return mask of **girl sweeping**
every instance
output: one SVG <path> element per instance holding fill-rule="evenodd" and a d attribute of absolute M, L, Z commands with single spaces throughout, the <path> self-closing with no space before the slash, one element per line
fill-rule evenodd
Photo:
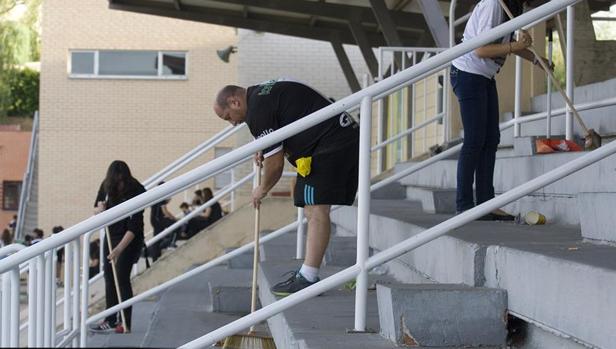
<path fill-rule="evenodd" d="M 109 226 L 107 235 L 104 242 L 104 253 L 103 257 L 106 298 L 107 309 L 118 304 L 118 300 L 112 267 L 111 263 L 115 263 L 115 271 L 122 301 L 133 297 L 132 287 L 130 281 L 130 274 L 133 264 L 138 261 L 142 251 L 144 236 L 143 210 Z M 145 188 L 133 177 L 128 166 L 125 162 L 116 160 L 110 164 L 106 176 L 99 189 L 95 203 L 95 212 L 98 213 L 122 203 L 145 192 Z M 95 332 L 113 332 L 122 333 L 127 332 L 131 327 L 131 307 L 124 309 L 124 316 L 126 323 L 120 324 L 116 313 L 109 316 L 102 322 L 90 329 Z M 110 251 L 107 236 L 110 239 L 112 247 Z"/>
<path fill-rule="evenodd" d="M 493 176 L 495 163 L 495 156 L 500 139 L 498 96 L 494 77 L 503 65 L 508 55 L 515 54 L 536 64 L 533 54 L 526 48 L 532 44 L 532 37 L 525 31 L 520 29 L 517 41 L 513 41 L 513 33 L 484 46 L 478 48 L 452 61 L 450 78 L 453 90 L 458 99 L 464 132 L 464 142 L 459 157 L 457 172 L 457 197 L 456 204 L 457 212 L 460 213 L 484 202 L 494 198 Z M 466 25 L 463 40 L 468 40 L 505 22 L 508 18 L 498 0 L 482 0 L 476 5 Z M 504 0 L 515 16 L 521 15 L 526 0 Z M 481 218 L 483 220 L 513 220 L 514 217 L 499 209 Z M 475 193 L 473 193 L 473 184 L 475 184 Z"/>

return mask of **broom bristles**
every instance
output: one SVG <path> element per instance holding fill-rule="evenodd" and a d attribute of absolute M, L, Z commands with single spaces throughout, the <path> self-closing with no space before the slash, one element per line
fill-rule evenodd
<path fill-rule="evenodd" d="M 242 335 L 235 335 L 226 338 L 223 345 L 223 349 L 276 349 L 275 343 L 271 337 L 262 336 L 251 334 L 246 334 Z"/>

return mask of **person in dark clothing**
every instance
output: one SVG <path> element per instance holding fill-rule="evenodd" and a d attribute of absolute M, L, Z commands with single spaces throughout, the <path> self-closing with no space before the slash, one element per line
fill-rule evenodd
<path fill-rule="evenodd" d="M 156 236 L 176 222 L 174 215 L 168 210 L 167 205 L 170 201 L 168 198 L 155 204 L 150 207 L 150 222 L 154 230 L 152 235 Z M 171 242 L 175 240 L 174 236 L 178 231 L 174 231 L 166 237 L 149 247 L 148 253 L 154 262 L 161 256 L 162 249 L 170 246 Z M 159 185 L 163 184 L 165 182 L 160 182 Z"/>
<path fill-rule="evenodd" d="M 90 279 L 97 275 L 100 271 L 100 243 L 99 239 L 94 241 L 90 242 L 89 266 L 89 277 Z"/>
<path fill-rule="evenodd" d="M 187 228 L 187 237 L 190 238 L 211 225 L 222 217 L 222 209 L 219 203 L 215 202 L 214 204 L 204 210 L 201 215 L 196 216 L 189 221 Z M 213 198 L 213 194 L 211 188 L 205 188 L 200 191 L 201 198 L 195 198 L 192 204 L 196 207 L 200 206 L 209 201 Z"/>
<path fill-rule="evenodd" d="M 58 285 L 62 285 L 63 275 L 63 268 L 62 268 L 64 256 L 64 247 L 62 248 L 57 249 L 56 254 L 57 258 L 56 265 L 56 282 Z M 65 229 L 61 226 L 54 226 L 52 229 L 52 234 L 57 234 L 64 230 Z"/>
<path fill-rule="evenodd" d="M 298 291 L 319 281 L 318 272 L 329 241 L 331 226 L 329 213 L 331 205 L 350 205 L 354 202 L 358 181 L 359 129 L 348 113 L 342 113 L 263 150 L 256 155 L 257 164 L 264 167 L 262 182 L 252 193 L 253 206 L 258 207 L 261 201 L 280 179 L 283 171 L 285 155 L 290 163 L 297 168 L 298 173 L 293 195 L 295 206 L 304 207 L 308 224 L 305 262 L 298 271 L 294 271 L 289 279 L 274 285 L 271 291 L 276 295 L 285 296 Z M 255 138 L 263 137 L 271 133 L 331 104 L 330 100 L 312 88 L 300 82 L 279 79 L 246 88 L 232 85 L 225 86 L 217 95 L 214 110 L 219 117 L 235 126 L 245 122 Z"/>
<path fill-rule="evenodd" d="M 111 261 L 114 260 L 122 301 L 133 297 L 133 292 L 130 280 L 130 274 L 133 264 L 137 262 L 141 254 L 144 240 L 144 234 L 143 211 L 139 211 L 109 226 L 108 230 L 113 250 L 109 251 L 107 237 L 102 241 L 104 248 L 103 263 L 107 309 L 119 303 L 115 287 Z M 128 166 L 125 162 L 117 160 L 111 163 L 108 169 L 107 174 L 99 189 L 95 202 L 95 212 L 98 213 L 122 203 L 145 192 L 145 188 L 132 175 Z M 121 334 L 125 328 L 128 332 L 131 327 L 132 306 L 123 310 L 126 318 L 126 324 L 120 324 L 118 318 L 119 314 L 113 314 L 109 316 L 102 322 L 90 329 L 96 332 L 109 332 L 115 330 Z"/>

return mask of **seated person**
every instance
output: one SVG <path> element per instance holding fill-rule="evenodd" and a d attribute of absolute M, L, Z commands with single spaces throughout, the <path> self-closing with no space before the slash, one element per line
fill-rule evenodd
<path fill-rule="evenodd" d="M 206 228 L 216 221 L 222 217 L 222 208 L 218 202 L 214 202 L 211 206 L 205 209 L 201 215 L 197 216 L 190 220 L 187 226 L 186 233 L 187 238 L 189 238 Z M 213 194 L 211 188 L 205 188 L 202 190 L 203 198 L 206 203 L 213 198 Z M 193 206 L 198 207 L 202 205 L 204 202 L 196 198 L 193 202 Z"/>

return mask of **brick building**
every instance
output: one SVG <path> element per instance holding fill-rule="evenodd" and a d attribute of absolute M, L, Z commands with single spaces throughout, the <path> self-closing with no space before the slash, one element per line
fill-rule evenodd
<path fill-rule="evenodd" d="M 31 134 L 29 131 L 20 131 L 18 127 L 14 127 L 0 126 L 0 196 L 1 200 L 0 213 L 0 230 L 4 229 L 17 212 L 19 203 L 19 199 L 24 172 L 27 165 Z"/>

